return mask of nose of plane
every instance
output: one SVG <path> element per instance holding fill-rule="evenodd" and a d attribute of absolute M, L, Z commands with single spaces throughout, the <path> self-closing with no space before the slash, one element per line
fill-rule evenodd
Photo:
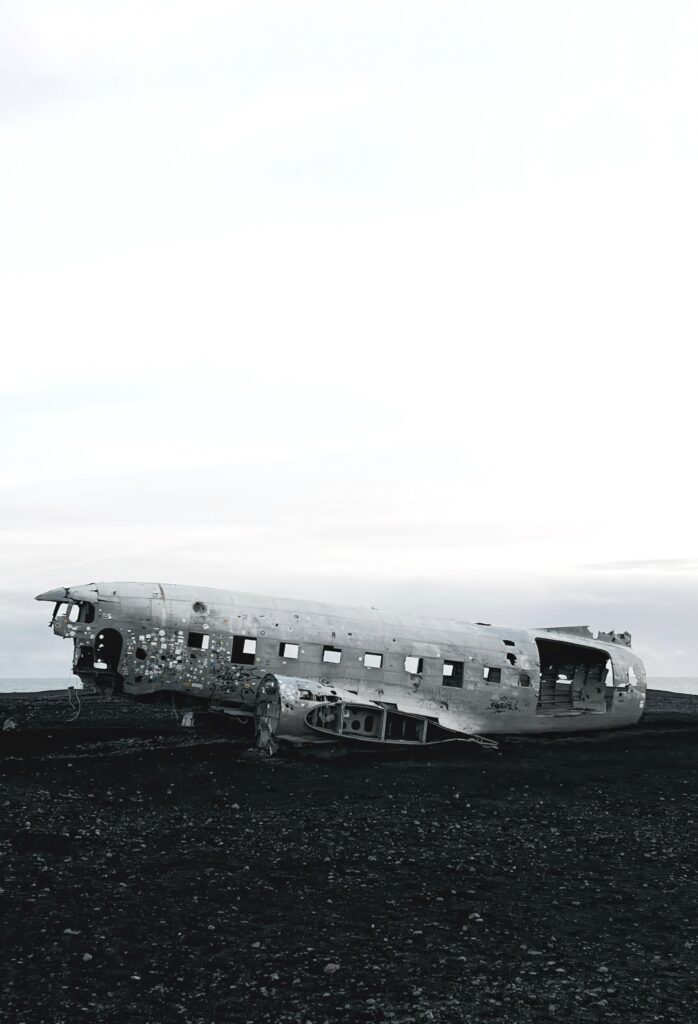
<path fill-rule="evenodd" d="M 65 587 L 60 587 L 47 591 L 36 596 L 35 600 L 55 603 L 65 601 L 68 599 L 69 588 Z"/>
<path fill-rule="evenodd" d="M 95 602 L 98 598 L 98 587 L 94 584 L 69 587 L 58 587 L 35 596 L 37 601 L 58 602 L 75 601 L 73 602 L 88 601 Z"/>

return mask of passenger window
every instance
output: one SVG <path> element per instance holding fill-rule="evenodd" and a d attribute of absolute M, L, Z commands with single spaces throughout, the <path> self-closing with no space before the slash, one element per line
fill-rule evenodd
<path fill-rule="evenodd" d="M 404 664 L 405 671 L 411 674 L 421 674 L 423 671 L 423 658 L 414 656 L 406 656 Z"/>
<path fill-rule="evenodd" d="M 443 676 L 442 685 L 446 686 L 459 687 L 463 687 L 463 663 L 457 661 L 445 660 L 443 667 Z"/>
<path fill-rule="evenodd" d="M 206 650 L 209 648 L 210 640 L 209 634 L 204 634 L 197 632 L 189 632 L 187 643 L 188 648 Z"/>
<path fill-rule="evenodd" d="M 339 664 L 341 660 L 341 649 L 330 645 L 325 645 L 323 648 L 323 662 L 326 662 L 335 664 Z"/>
<path fill-rule="evenodd" d="M 364 668 L 381 668 L 383 658 L 382 654 L 372 653 L 367 652 L 364 656 Z"/>
<path fill-rule="evenodd" d="M 483 673 L 484 679 L 491 684 L 497 684 L 501 682 L 501 669 L 498 667 L 492 667 L 484 666 Z"/>
<path fill-rule="evenodd" d="M 281 642 L 279 646 L 279 656 L 288 659 L 297 659 L 299 656 L 299 645 L 294 643 L 285 642 Z"/>
<path fill-rule="evenodd" d="M 256 648 L 257 641 L 256 638 L 243 636 L 234 636 L 231 655 L 231 662 L 237 664 L 255 664 Z"/>

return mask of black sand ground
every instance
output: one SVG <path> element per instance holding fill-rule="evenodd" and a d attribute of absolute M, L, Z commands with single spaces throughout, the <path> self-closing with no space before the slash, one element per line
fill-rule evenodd
<path fill-rule="evenodd" d="M 1 696 L 0 723 L 12 717 L 19 729 L 0 733 L 0 822 L 1 904 L 0 1017 L 8 1022 L 141 1021 L 153 1022 L 496 1021 L 698 1021 L 696 835 L 698 812 L 698 698 L 653 693 L 641 728 L 596 738 L 504 740 L 499 756 L 470 747 L 418 758 L 263 759 L 208 731 L 197 735 L 181 731 L 170 709 L 88 697 L 74 722 L 65 697 Z"/>

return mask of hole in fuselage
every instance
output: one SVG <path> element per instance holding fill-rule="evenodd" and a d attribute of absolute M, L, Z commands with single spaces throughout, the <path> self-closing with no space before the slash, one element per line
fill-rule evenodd
<path fill-rule="evenodd" d="M 118 670 L 123 642 L 121 634 L 116 629 L 108 628 L 97 634 L 95 645 L 95 668 L 114 672 Z"/>
<path fill-rule="evenodd" d="M 607 652 L 589 646 L 550 639 L 536 638 L 540 659 L 540 680 L 537 709 L 538 713 L 556 713 L 571 708 L 584 708 L 591 711 L 606 711 L 605 690 L 608 684 L 610 663 Z"/>

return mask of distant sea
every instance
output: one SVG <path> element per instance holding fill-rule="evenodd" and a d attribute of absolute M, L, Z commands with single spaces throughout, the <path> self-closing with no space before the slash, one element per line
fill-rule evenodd
<path fill-rule="evenodd" d="M 70 686 L 74 686 L 79 689 L 81 685 L 77 677 L 63 677 L 59 678 L 0 678 L 0 693 L 25 692 L 34 692 L 55 689 L 65 689 Z M 648 688 L 675 692 L 698 695 L 698 677 L 648 677 Z"/>
<path fill-rule="evenodd" d="M 66 689 L 72 685 L 81 690 L 82 686 L 78 677 L 46 677 L 44 678 L 0 678 L 0 693 L 23 692 L 33 692 L 57 689 Z"/>
<path fill-rule="evenodd" d="M 648 688 L 653 689 L 682 693 L 698 695 L 698 678 L 694 677 L 650 677 L 648 679 Z"/>

